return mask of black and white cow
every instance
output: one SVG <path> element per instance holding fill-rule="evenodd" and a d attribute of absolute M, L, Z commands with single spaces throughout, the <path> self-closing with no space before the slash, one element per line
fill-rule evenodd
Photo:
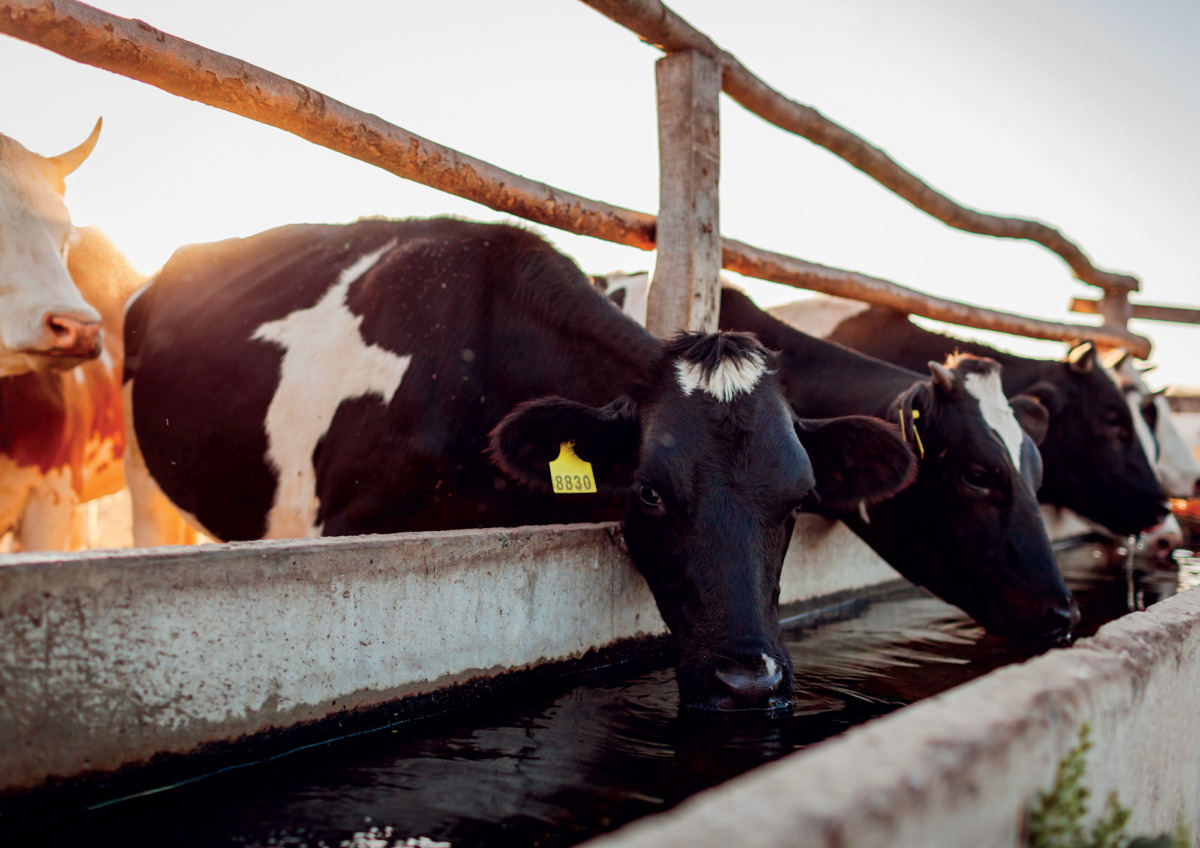
<path fill-rule="evenodd" d="M 1078 621 L 1078 610 L 1059 573 L 1034 497 L 1042 472 L 1036 441 L 1045 435 L 1046 411 L 1032 397 L 1004 398 L 998 365 L 992 360 L 967 356 L 926 363 L 930 378 L 802 333 L 761 310 L 744 293 L 725 286 L 721 294 L 720 326 L 725 329 L 750 331 L 777 353 L 780 376 L 793 410 L 802 417 L 867 414 L 902 423 L 907 437 L 920 456 L 916 483 L 877 505 L 849 511 L 829 504 L 822 510 L 843 520 L 901 574 L 957 605 L 994 632 L 1028 638 L 1053 639 L 1067 635 Z"/>
<path fill-rule="evenodd" d="M 799 329 L 907 368 L 959 351 L 992 358 L 1003 364 L 1003 388 L 1008 395 L 1025 394 L 1038 398 L 1050 413 L 1049 427 L 1041 448 L 1045 468 L 1043 483 L 1038 493 L 1041 502 L 1070 509 L 1120 535 L 1132 535 L 1158 524 L 1169 512 L 1165 496 L 1137 433 L 1140 422 L 1135 420 L 1113 374 L 1100 363 L 1090 342 L 1074 347 L 1063 361 L 1049 361 L 1017 356 L 980 344 L 927 331 L 913 323 L 902 313 L 853 301 L 821 299 L 780 306 L 771 312 Z"/>
<path fill-rule="evenodd" d="M 737 333 L 684 334 L 665 344 L 610 307 L 573 263 L 533 233 L 507 226 L 435 219 L 283 227 L 253 237 L 180 250 L 129 308 L 126 327 L 131 480 L 138 545 L 155 541 L 153 489 L 215 538 L 224 540 L 350 534 L 621 519 L 628 549 L 678 643 L 678 680 L 684 705 L 712 709 L 772 708 L 788 702 L 792 668 L 778 628 L 779 573 L 798 507 L 817 492 L 830 505 L 873 504 L 910 482 L 916 463 L 894 427 L 862 416 L 811 422 L 796 419 L 780 390 L 774 357 L 751 336 Z M 553 494 L 549 464 L 567 442 L 594 470 L 594 494 Z"/>

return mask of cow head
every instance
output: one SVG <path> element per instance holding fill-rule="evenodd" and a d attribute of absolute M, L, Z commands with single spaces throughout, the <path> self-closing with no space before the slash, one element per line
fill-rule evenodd
<path fill-rule="evenodd" d="M 1042 449 L 1048 463 L 1040 496 L 1042 501 L 1071 509 L 1121 535 L 1131 535 L 1158 524 L 1169 511 L 1164 494 L 1137 433 L 1137 424 L 1114 373 L 1098 361 L 1094 345 L 1086 343 L 1075 347 L 1044 379 L 1020 390 L 1037 398 L 1050 413 L 1049 429 Z"/>
<path fill-rule="evenodd" d="M 0 136 L 0 376 L 71 367 L 101 354 L 100 314 L 80 294 L 66 268 L 66 255 L 76 234 L 63 201 L 64 179 L 82 163 L 94 147 L 101 125 L 99 121 L 89 138 L 80 146 L 56 157 L 40 157 L 8 137 Z"/>
<path fill-rule="evenodd" d="M 1130 408 L 1135 431 L 1144 451 L 1154 461 L 1154 468 L 1168 497 L 1187 498 L 1196 497 L 1200 483 L 1200 463 L 1175 425 L 1168 402 L 1164 395 L 1166 390 L 1153 391 L 1141 376 L 1155 366 L 1139 370 L 1128 351 L 1118 350 L 1105 358 L 1105 363 L 1113 372 Z"/>
<path fill-rule="evenodd" d="M 829 503 L 846 505 L 883 499 L 911 481 L 915 461 L 893 427 L 861 415 L 818 422 L 798 421 L 785 401 L 774 372 L 774 357 L 748 333 L 684 334 L 667 344 L 642 396 L 595 408 L 559 398 L 544 398 L 518 406 L 492 433 L 493 456 L 507 473 L 533 487 L 550 488 L 547 463 L 556 457 L 563 442 L 574 441 L 577 455 L 592 464 L 600 488 L 619 492 L 624 504 L 623 530 L 632 560 L 648 582 L 661 613 L 678 643 L 678 678 L 682 704 L 692 708 L 722 710 L 778 708 L 789 703 L 792 687 L 790 658 L 780 639 L 778 619 L 779 577 L 796 510 L 816 495 Z"/>
<path fill-rule="evenodd" d="M 930 362 L 932 379 L 914 384 L 892 405 L 892 416 L 903 423 L 906 436 L 921 454 L 917 482 L 888 501 L 845 518 L 901 574 L 961 608 L 993 632 L 1024 638 L 1054 639 L 1066 636 L 1078 621 L 1078 610 L 1060 575 L 1034 498 L 1042 470 L 1035 441 L 1046 433 L 1046 412 L 1037 401 L 1027 398 L 1005 399 L 1000 382 L 1000 366 L 992 360 L 963 355 L 952 357 L 946 365 Z"/>

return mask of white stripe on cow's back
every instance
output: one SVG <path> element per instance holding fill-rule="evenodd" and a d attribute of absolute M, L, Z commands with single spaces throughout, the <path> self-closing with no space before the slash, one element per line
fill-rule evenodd
<path fill-rule="evenodd" d="M 1020 470 L 1020 461 L 1023 432 L 1003 391 L 1000 372 L 996 370 L 986 374 L 969 373 L 964 376 L 964 384 L 968 392 L 977 399 L 985 422 L 998 435 L 1008 451 L 1015 469 Z"/>
<path fill-rule="evenodd" d="M 359 331 L 363 316 L 353 314 L 344 303 L 349 287 L 395 245 L 394 240 L 356 260 L 339 274 L 336 282 L 315 305 L 259 327 L 251 337 L 280 345 L 285 350 L 279 384 L 270 404 L 265 422 L 268 442 L 267 459 L 278 476 L 275 500 L 267 516 L 266 538 L 290 538 L 321 535 L 322 527 L 316 523 L 318 504 L 313 454 L 342 401 L 373 394 L 378 395 L 385 406 L 390 403 L 412 359 L 364 342 Z"/>
<path fill-rule="evenodd" d="M 830 296 L 822 296 L 802 299 L 771 308 L 767 311 L 778 319 L 809 335 L 823 339 L 828 338 L 843 323 L 869 309 L 871 304 L 860 301 Z"/>
<path fill-rule="evenodd" d="M 675 366 L 678 381 L 685 395 L 689 396 L 698 388 L 724 403 L 728 403 L 738 394 L 752 392 L 766 369 L 766 359 L 756 351 L 749 351 L 743 356 L 724 358 L 707 376 L 701 365 L 682 358 L 676 359 Z"/>

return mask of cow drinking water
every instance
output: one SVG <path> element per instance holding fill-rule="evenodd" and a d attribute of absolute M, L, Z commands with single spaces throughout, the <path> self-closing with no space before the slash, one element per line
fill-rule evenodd
<path fill-rule="evenodd" d="M 1060 575 L 1034 497 L 1043 471 L 1036 444 L 1045 436 L 1046 412 L 1033 398 L 1006 399 L 1001 391 L 999 366 L 992 360 L 967 356 L 925 363 L 929 376 L 895 366 L 805 334 L 762 311 L 742 291 L 722 287 L 720 321 L 722 328 L 751 331 L 779 355 L 780 376 L 794 412 L 806 416 L 864 413 L 899 422 L 919 456 L 917 483 L 878 504 L 848 511 L 826 503 L 821 510 L 844 521 L 900 573 L 969 613 L 993 632 L 1019 637 L 1052 640 L 1068 635 L 1079 619 L 1078 610 Z"/>
<path fill-rule="evenodd" d="M 126 325 L 131 484 L 138 544 L 153 543 L 168 524 L 161 509 L 168 501 L 217 539 L 236 539 L 391 532 L 620 519 L 633 562 L 645 577 L 678 645 L 678 680 L 684 705 L 710 709 L 771 708 L 788 702 L 792 668 L 778 629 L 779 574 L 795 511 L 818 492 L 823 502 L 847 506 L 884 499 L 911 480 L 915 461 L 893 427 L 862 416 L 814 422 L 797 419 L 780 391 L 774 356 L 744 333 L 684 334 L 665 344 L 610 307 L 571 261 L 532 233 L 506 226 L 433 219 L 283 227 L 249 238 L 180 250 L 131 305 Z M 591 467 L 574 471 L 585 494 L 555 494 L 549 463 L 570 452 Z"/>
<path fill-rule="evenodd" d="M 1002 380 L 1005 393 L 1035 395 L 1050 413 L 1048 430 L 1041 448 L 1046 473 L 1038 495 L 1042 503 L 1068 508 L 1120 535 L 1132 535 L 1158 524 L 1168 513 L 1165 495 L 1138 434 L 1139 427 L 1113 373 L 1099 362 L 1093 344 L 1075 345 L 1061 362 L 1020 357 L 979 343 L 930 332 L 911 322 L 907 315 L 881 307 L 833 299 L 819 299 L 775 308 L 772 312 L 795 327 L 906 368 L 959 351 L 992 358 L 1003 364 Z"/>

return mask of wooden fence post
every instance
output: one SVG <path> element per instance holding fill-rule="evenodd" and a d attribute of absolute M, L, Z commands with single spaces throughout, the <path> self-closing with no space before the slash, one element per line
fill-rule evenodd
<path fill-rule="evenodd" d="M 718 207 L 719 161 L 719 99 L 721 88 L 721 65 L 715 60 L 693 49 L 667 55 L 656 63 L 660 161 L 660 206 L 657 221 L 657 255 L 648 298 L 647 327 L 661 338 L 683 329 L 716 331 L 719 305 L 719 274 L 722 262 Z"/>
<path fill-rule="evenodd" d="M 1116 328 L 1127 331 L 1129 319 L 1133 316 L 1133 308 L 1129 301 L 1128 291 L 1119 289 L 1108 289 L 1100 302 L 1100 312 L 1103 317 L 1105 326 Z"/>

